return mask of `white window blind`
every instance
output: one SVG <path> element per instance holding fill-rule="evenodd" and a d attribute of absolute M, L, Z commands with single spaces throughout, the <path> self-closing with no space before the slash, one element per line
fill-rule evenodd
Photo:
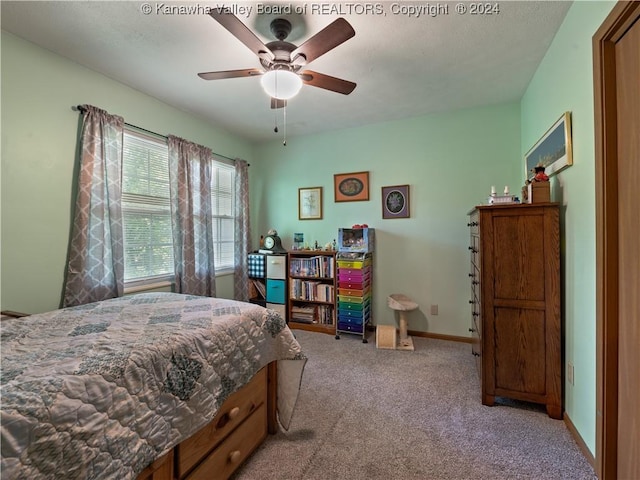
<path fill-rule="evenodd" d="M 123 200 L 122 204 L 124 231 L 125 282 L 160 277 L 168 277 L 174 274 L 169 188 L 168 149 L 165 142 L 148 137 L 132 131 L 125 131 L 123 146 Z"/>
<path fill-rule="evenodd" d="M 124 236 L 125 282 L 144 282 L 148 280 L 168 279 L 174 275 L 173 252 L 170 206 L 168 150 L 166 142 L 126 128 L 123 145 L 123 197 L 122 201 Z M 213 236 L 216 271 L 229 270 L 234 268 L 234 253 L 235 171 L 234 166 L 220 161 L 213 161 L 211 189 Z"/>
<path fill-rule="evenodd" d="M 212 174 L 212 198 L 213 236 L 215 244 L 215 261 L 217 270 L 234 269 L 234 239 L 235 217 L 235 170 L 233 166 L 214 160 Z"/>

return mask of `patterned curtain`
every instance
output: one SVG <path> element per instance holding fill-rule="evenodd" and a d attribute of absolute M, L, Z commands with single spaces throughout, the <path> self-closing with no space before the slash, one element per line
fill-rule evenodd
<path fill-rule="evenodd" d="M 235 218 L 234 261 L 234 299 L 242 301 L 249 301 L 249 281 L 247 273 L 247 254 L 251 251 L 250 244 L 249 191 L 248 166 L 247 161 L 236 159 L 235 164 Z"/>
<path fill-rule="evenodd" d="M 213 156 L 210 149 L 171 135 L 168 138 L 170 189 L 176 292 L 181 293 L 215 297 L 216 291 L 211 196 L 211 176 Z"/>
<path fill-rule="evenodd" d="M 69 249 L 66 273 L 63 307 L 74 306 L 121 296 L 124 288 L 124 265 L 123 234 L 121 204 L 121 178 L 124 123 L 123 118 L 109 114 L 105 111 L 89 105 L 82 105 L 81 110 L 83 116 L 80 143 L 80 161 L 73 229 Z"/>

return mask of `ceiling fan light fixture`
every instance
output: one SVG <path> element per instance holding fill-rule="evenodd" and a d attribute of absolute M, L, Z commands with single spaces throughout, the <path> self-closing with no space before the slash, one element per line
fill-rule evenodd
<path fill-rule="evenodd" d="M 282 69 L 275 70 L 271 70 L 264 74 L 261 79 L 261 84 L 266 93 L 271 97 L 282 100 L 287 100 L 292 98 L 298 94 L 303 84 L 302 79 L 295 73 L 291 71 Z"/>

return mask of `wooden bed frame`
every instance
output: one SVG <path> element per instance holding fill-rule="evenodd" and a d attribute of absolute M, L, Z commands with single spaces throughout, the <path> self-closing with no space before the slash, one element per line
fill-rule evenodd
<path fill-rule="evenodd" d="M 136 480 L 209 480 L 213 478 L 227 479 L 264 440 L 268 433 L 273 434 L 278 430 L 276 414 L 277 378 L 277 363 L 273 362 L 260 370 L 249 383 L 228 398 L 210 423 L 192 436 L 182 442 L 165 455 L 155 461 L 138 476 Z"/>
<path fill-rule="evenodd" d="M 195 480 L 226 479 L 232 475 L 257 447 L 265 440 L 267 433 L 274 434 L 278 432 L 277 411 L 277 362 L 273 361 L 261 369 L 248 384 L 233 394 L 225 401 L 212 421 L 192 436 L 184 440 L 170 451 L 155 461 L 139 474 L 136 480 Z M 25 317 L 29 314 L 11 311 L 2 311 L 0 319 Z"/>

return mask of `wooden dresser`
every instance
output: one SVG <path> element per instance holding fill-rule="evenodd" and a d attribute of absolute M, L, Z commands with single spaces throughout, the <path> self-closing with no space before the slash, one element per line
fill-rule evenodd
<path fill-rule="evenodd" d="M 469 276 L 471 281 L 472 348 L 481 381 L 482 401 L 483 405 L 493 405 L 496 396 L 544 404 L 550 418 L 562 419 L 562 383 L 559 229 L 559 205 L 551 203 L 544 204 L 477 206 L 469 214 L 471 264 Z"/>

